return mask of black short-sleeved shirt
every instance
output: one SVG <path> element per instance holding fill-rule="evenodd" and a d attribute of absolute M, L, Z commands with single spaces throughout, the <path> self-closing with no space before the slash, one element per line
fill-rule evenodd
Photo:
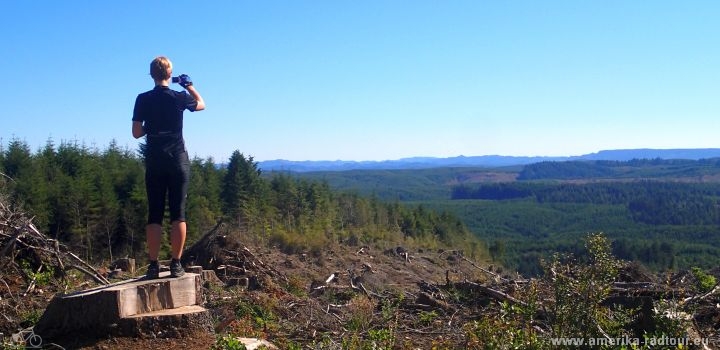
<path fill-rule="evenodd" d="M 185 142 L 182 137 L 183 117 L 183 111 L 187 109 L 194 112 L 198 102 L 185 91 L 181 92 L 173 90 L 166 86 L 157 85 L 154 89 L 138 95 L 133 112 L 133 121 L 142 122 L 147 138 L 146 160 L 149 154 L 168 153 L 172 154 L 185 151 Z"/>
<path fill-rule="evenodd" d="M 143 122 L 145 132 L 148 136 L 148 147 L 154 147 L 154 144 L 166 143 L 161 141 L 166 136 L 182 141 L 183 115 L 183 111 L 187 109 L 194 112 L 197 106 L 197 101 L 186 92 L 179 92 L 171 89 L 165 86 L 157 86 L 149 91 L 142 93 L 137 96 L 134 108 L 132 121 Z M 159 142 L 152 140 L 157 137 Z"/>

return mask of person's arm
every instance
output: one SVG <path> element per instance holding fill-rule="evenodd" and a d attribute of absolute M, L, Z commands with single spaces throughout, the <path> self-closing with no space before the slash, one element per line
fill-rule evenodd
<path fill-rule="evenodd" d="M 203 99 L 201 96 L 194 87 L 193 85 L 190 85 L 185 88 L 190 95 L 194 98 L 197 103 L 197 104 L 194 110 L 196 111 L 200 111 L 205 109 L 205 104 Z"/>
<path fill-rule="evenodd" d="M 132 128 L 132 134 L 135 139 L 139 138 L 145 135 L 145 131 L 144 131 L 142 122 L 138 121 L 133 121 Z"/>

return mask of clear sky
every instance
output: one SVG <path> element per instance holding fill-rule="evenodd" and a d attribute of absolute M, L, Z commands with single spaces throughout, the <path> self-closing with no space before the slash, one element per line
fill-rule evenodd
<path fill-rule="evenodd" d="M 148 64 L 155 56 L 166 55 L 173 61 L 175 74 L 188 73 L 207 103 L 207 111 L 185 114 L 185 139 L 191 155 L 225 161 L 235 149 L 261 160 L 383 160 L 417 156 L 448 157 L 461 155 L 568 156 L 621 148 L 720 148 L 720 1 L 569 0 L 369 1 L 318 0 L 146 1 L 38 1 L 4 0 L 0 30 L 0 95 L 3 101 L 0 134 L 4 146 L 12 137 L 26 141 L 35 152 L 50 138 L 56 143 L 73 140 L 103 149 L 114 139 L 120 146 L 136 149 L 138 141 L 131 137 L 132 108 L 137 94 L 152 88 Z"/>

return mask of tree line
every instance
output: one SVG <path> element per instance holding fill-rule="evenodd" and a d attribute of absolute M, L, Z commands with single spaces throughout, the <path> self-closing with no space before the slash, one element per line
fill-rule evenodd
<path fill-rule="evenodd" d="M 720 158 L 711 158 L 694 160 L 686 159 L 665 159 L 655 158 L 653 159 L 634 159 L 626 161 L 599 160 L 595 161 L 551 161 L 541 162 L 525 165 L 518 175 L 517 180 L 564 180 L 598 178 L 626 178 L 646 178 L 697 177 L 707 175 L 717 175 L 720 169 Z"/>
<path fill-rule="evenodd" d="M 655 271 L 697 266 L 709 268 L 720 262 L 720 212 L 717 207 L 720 200 L 720 183 L 694 183 L 654 179 L 650 180 L 608 180 L 592 182 L 534 181 L 519 181 L 507 183 L 491 183 L 454 186 L 451 200 L 437 203 L 436 210 L 450 210 L 460 216 L 472 231 L 487 238 L 490 255 L 495 261 L 529 275 L 541 272 L 539 260 L 547 257 L 547 252 L 562 252 L 577 253 L 583 248 L 577 244 L 577 236 L 587 232 L 605 232 L 612 240 L 613 253 L 620 258 L 639 262 Z"/>
<path fill-rule="evenodd" d="M 408 242 L 430 247 L 461 246 L 474 247 L 472 254 L 483 254 L 483 247 L 459 219 L 447 213 L 439 213 L 420 206 L 411 207 L 395 202 L 383 202 L 373 196 L 361 196 L 355 193 L 332 191 L 326 182 L 301 179 L 282 173 L 264 174 L 252 157 L 235 150 L 226 164 L 222 165 L 209 158 L 194 157 L 191 161 L 191 174 L 187 204 L 188 242 L 193 242 L 221 221 L 235 228 L 262 238 L 290 252 L 323 249 L 330 242 L 345 241 L 353 243 Z M 76 141 L 64 141 L 57 145 L 52 139 L 34 153 L 23 140 L 13 139 L 6 146 L 0 145 L 0 190 L 29 213 L 40 230 L 82 252 L 86 259 L 94 261 L 123 256 L 144 258 L 145 228 L 147 213 L 142 145 L 137 151 L 123 148 L 113 141 L 105 148 L 89 147 Z"/>
<path fill-rule="evenodd" d="M 636 222 L 654 225 L 714 225 L 720 223 L 720 213 L 717 208 L 720 197 L 720 183 L 688 183 L 652 180 L 641 181 L 624 181 L 581 183 L 535 182 L 490 183 L 475 186 L 463 185 L 454 187 L 451 198 L 455 200 L 468 199 L 501 200 L 528 199 L 541 203 L 569 203 L 603 205 L 625 205 Z"/>

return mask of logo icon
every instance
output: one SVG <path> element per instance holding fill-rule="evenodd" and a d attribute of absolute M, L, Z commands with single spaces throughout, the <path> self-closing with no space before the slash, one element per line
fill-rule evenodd
<path fill-rule="evenodd" d="M 47 345 L 44 347 L 51 346 L 48 348 L 54 349 L 65 350 L 65 348 L 56 344 L 47 344 L 43 344 L 43 340 L 41 336 L 34 333 L 33 328 L 29 328 L 20 331 L 20 332 L 12 335 L 12 339 L 13 343 L 20 344 L 24 343 L 27 349 L 39 349 L 43 348 L 43 345 Z"/>

